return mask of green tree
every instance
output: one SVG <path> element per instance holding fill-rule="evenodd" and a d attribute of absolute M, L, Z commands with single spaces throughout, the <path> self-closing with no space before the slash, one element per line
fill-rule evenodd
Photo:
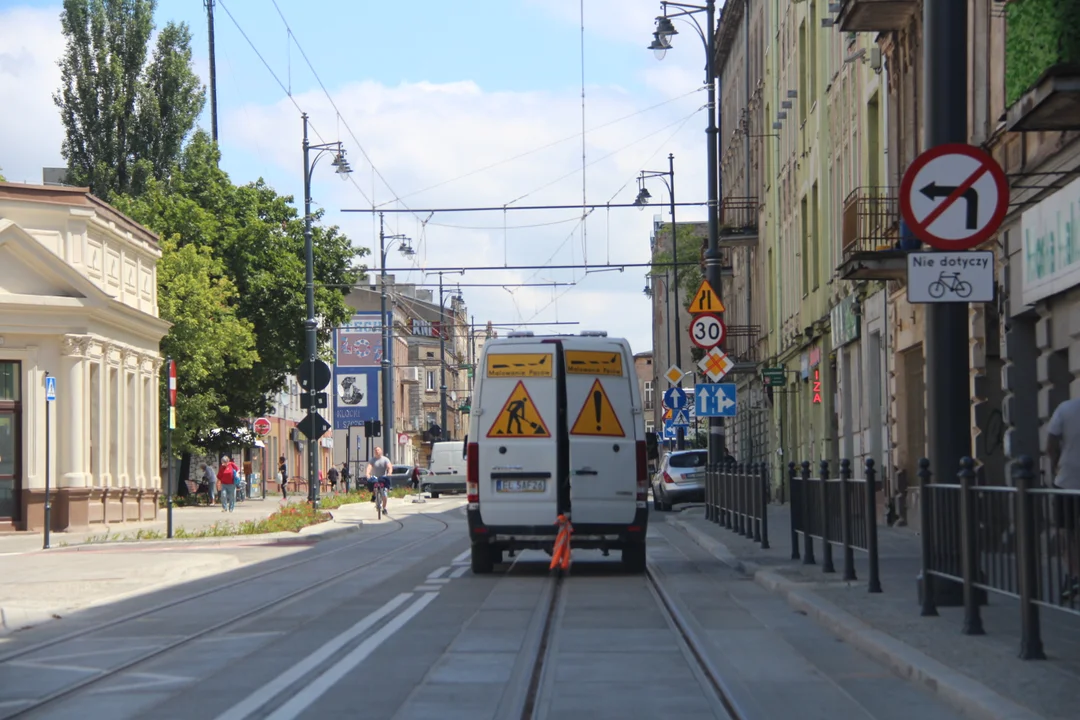
<path fill-rule="evenodd" d="M 170 23 L 161 31 L 153 58 L 147 65 L 148 43 L 154 28 L 153 16 L 157 0 L 65 0 L 60 23 L 68 44 L 59 64 L 61 68 L 61 88 L 53 95 L 66 131 L 61 153 L 68 163 L 72 183 L 89 186 L 94 194 L 109 200 L 115 194 L 139 191 L 147 176 L 161 179 L 175 162 L 184 138 L 189 134 L 205 101 L 204 91 L 191 67 L 191 35 L 186 26 Z"/>
<path fill-rule="evenodd" d="M 702 257 L 703 239 L 693 225 L 679 223 L 677 229 L 678 266 L 676 273 L 681 307 L 688 308 L 704 277 L 700 261 Z M 650 274 L 654 277 L 672 273 L 673 255 L 669 249 L 654 251 L 651 263 Z M 670 235 L 670 224 L 663 225 L 660 232 Z M 682 263 L 694 263 L 686 266 Z"/>
<path fill-rule="evenodd" d="M 177 362 L 178 400 L 174 448 L 185 455 L 200 446 L 208 429 L 217 427 L 221 415 L 229 412 L 228 401 L 222 389 L 222 383 L 230 368 L 253 366 L 258 359 L 251 323 L 238 317 L 233 303 L 236 295 L 235 287 L 224 275 L 224 266 L 213 254 L 210 248 L 193 244 L 179 245 L 180 238 L 174 235 L 162 241 L 163 256 L 158 265 L 159 309 L 161 317 L 174 324 L 160 346 L 162 355 L 171 357 Z M 162 407 L 167 409 L 166 388 L 162 386 Z M 162 432 L 167 428 L 167 413 L 162 413 Z"/>

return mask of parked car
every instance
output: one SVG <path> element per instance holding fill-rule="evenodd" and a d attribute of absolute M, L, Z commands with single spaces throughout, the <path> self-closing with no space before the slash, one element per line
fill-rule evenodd
<path fill-rule="evenodd" d="M 432 498 L 438 498 L 441 493 L 459 493 L 464 494 L 466 490 L 466 460 L 464 455 L 465 445 L 464 441 L 444 441 L 434 443 L 431 454 L 430 471 L 431 475 L 422 479 L 421 486 L 422 490 L 430 493 Z"/>
<path fill-rule="evenodd" d="M 705 481 L 708 452 L 703 449 L 694 450 L 674 451 L 665 454 L 661 460 L 659 468 L 653 477 L 651 485 L 654 509 L 658 511 L 671 510 L 674 503 L 703 502 L 705 494 Z"/>

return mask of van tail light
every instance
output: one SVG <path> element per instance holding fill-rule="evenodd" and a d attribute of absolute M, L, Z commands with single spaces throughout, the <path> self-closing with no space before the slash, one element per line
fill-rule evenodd
<path fill-rule="evenodd" d="M 647 502 L 648 484 L 649 486 L 647 461 L 647 447 L 645 441 L 637 441 L 635 446 L 636 454 L 637 502 L 642 503 Z"/>
<path fill-rule="evenodd" d="M 665 471 L 663 475 L 664 482 L 670 484 L 674 483 L 674 481 L 670 475 Z"/>
<path fill-rule="evenodd" d="M 479 503 L 479 448 L 478 443 L 469 443 L 467 450 L 467 481 L 466 485 L 467 493 L 467 501 L 470 505 Z"/>

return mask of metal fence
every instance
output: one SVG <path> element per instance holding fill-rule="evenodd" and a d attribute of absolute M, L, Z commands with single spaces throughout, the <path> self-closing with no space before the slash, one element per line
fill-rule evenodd
<path fill-rule="evenodd" d="M 919 461 L 922 486 L 926 491 L 921 502 L 923 580 L 922 615 L 937 616 L 934 578 L 942 578 L 963 584 L 964 614 L 962 633 L 976 635 L 985 634 L 980 609 L 986 591 L 1019 599 L 1021 627 L 1021 659 L 1044 659 L 1039 610 L 1045 608 L 1080 614 L 1080 492 L 1037 484 L 1032 458 L 1025 456 L 1011 465 L 1012 486 L 981 485 L 981 471 L 976 471 L 972 458 L 962 458 L 957 483 L 933 483 L 927 458 Z"/>
<path fill-rule="evenodd" d="M 769 549 L 768 530 L 768 474 L 767 463 L 726 463 L 708 467 L 706 477 L 706 518 L 760 544 L 762 549 Z"/>
<path fill-rule="evenodd" d="M 802 538 L 801 558 L 804 564 L 816 564 L 814 538 L 822 541 L 822 572 L 834 573 L 833 545 L 840 546 L 843 556 L 843 576 L 845 580 L 856 580 L 853 551 L 857 549 L 867 552 L 869 557 L 869 593 L 881 593 L 877 527 L 876 496 L 877 486 L 875 465 L 872 459 L 866 460 L 863 478 L 852 477 L 850 460 L 840 460 L 838 477 L 830 477 L 829 461 L 821 460 L 817 477 L 812 476 L 810 462 L 804 461 L 799 467 L 792 461 L 788 466 L 791 507 L 791 529 L 792 559 L 800 559 L 800 534 Z"/>

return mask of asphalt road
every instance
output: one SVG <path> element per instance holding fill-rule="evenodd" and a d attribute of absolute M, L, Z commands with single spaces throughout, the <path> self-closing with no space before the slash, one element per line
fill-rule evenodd
<path fill-rule="evenodd" d="M 764 589 L 720 565 L 674 527 L 656 521 L 649 530 L 649 575 L 625 575 L 616 558 L 589 551 L 576 552 L 569 576 L 558 582 L 548 571 L 546 554 L 525 552 L 487 577 L 469 572 L 463 509 L 458 501 L 219 575 L 125 601 L 23 633 L 0 647 L 0 718 L 215 718 L 222 720 L 348 717 L 388 720 L 519 718 L 784 718 L 862 718 L 935 720 L 958 717 L 937 700 L 841 642 Z"/>

